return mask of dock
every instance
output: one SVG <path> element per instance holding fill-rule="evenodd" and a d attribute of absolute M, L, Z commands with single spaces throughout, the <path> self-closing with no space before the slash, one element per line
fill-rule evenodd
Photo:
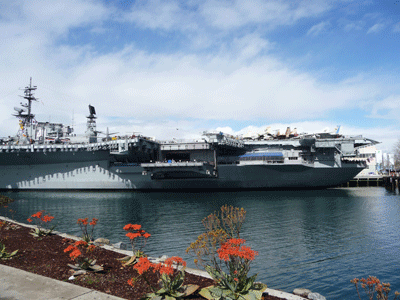
<path fill-rule="evenodd" d="M 396 191 L 400 193 L 400 189 L 399 185 L 400 179 L 400 173 L 392 173 L 392 174 L 385 176 L 383 176 L 383 185 L 387 190 L 391 191 L 396 192 Z"/>
<path fill-rule="evenodd" d="M 389 175 L 377 175 L 361 176 L 357 176 L 346 183 L 341 185 L 341 187 L 385 187 L 387 190 L 400 193 L 400 173 L 392 173 Z"/>
<path fill-rule="evenodd" d="M 367 176 L 357 176 L 346 183 L 342 184 L 341 187 L 369 187 L 384 186 L 384 176 L 380 175 L 369 175 Z"/>

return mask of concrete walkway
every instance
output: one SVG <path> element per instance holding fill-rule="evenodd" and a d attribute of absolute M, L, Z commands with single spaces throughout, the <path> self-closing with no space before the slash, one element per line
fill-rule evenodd
<path fill-rule="evenodd" d="M 119 300 L 123 299 L 76 285 L 66 282 L 57 280 L 28 272 L 0 264 L 0 300 L 26 300 L 63 299 L 86 300 Z"/>
<path fill-rule="evenodd" d="M 122 300 L 122 298 L 106 294 L 66 282 L 46 277 L 0 264 L 0 300 L 54 300 L 73 300 Z M 277 296 L 289 300 L 303 300 L 305 299 L 288 293 L 267 288 L 265 291 L 270 295 Z M 203 275 L 201 270 L 191 270 L 197 275 Z"/>

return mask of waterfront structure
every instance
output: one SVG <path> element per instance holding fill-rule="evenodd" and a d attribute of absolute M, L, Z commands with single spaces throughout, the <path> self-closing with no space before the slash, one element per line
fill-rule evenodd
<path fill-rule="evenodd" d="M 360 177 L 371 175 L 376 175 L 377 173 L 377 150 L 374 144 L 370 146 L 363 147 L 359 149 L 358 150 L 357 156 L 366 160 L 366 168 L 361 171 L 357 176 L 362 176 Z"/>
<path fill-rule="evenodd" d="M 148 190 L 191 189 L 268 189 L 291 188 L 321 188 L 339 185 L 348 181 L 365 168 L 367 159 L 358 157 L 356 152 L 363 147 L 377 143 L 361 136 L 346 137 L 337 133 L 298 134 L 287 129 L 285 134 L 271 134 L 268 130 L 264 135 L 239 138 L 219 132 L 203 132 L 203 138 L 193 141 L 158 141 L 142 136 L 126 136 L 113 139 L 108 136 L 100 140 L 96 126 L 96 112 L 94 107 L 89 105 L 86 134 L 79 136 L 74 134 L 72 128 L 57 123 L 37 122 L 31 110 L 31 103 L 36 100 L 32 92 L 37 88 L 31 84 L 25 88 L 24 97 L 27 103 L 16 109 L 16 116 L 20 121 L 20 127 L 16 136 L 2 141 L 0 148 L 0 189 L 119 189 Z"/>

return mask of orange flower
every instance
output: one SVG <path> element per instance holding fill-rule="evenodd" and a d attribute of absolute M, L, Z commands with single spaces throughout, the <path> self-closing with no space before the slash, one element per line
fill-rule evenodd
<path fill-rule="evenodd" d="M 140 237 L 140 234 L 139 233 L 135 233 L 129 232 L 125 235 L 132 240 L 138 237 Z"/>
<path fill-rule="evenodd" d="M 170 265 L 166 265 L 162 263 L 159 263 L 154 266 L 154 272 L 159 272 L 161 274 L 172 275 L 174 271 L 174 270 Z"/>
<path fill-rule="evenodd" d="M 151 236 L 149 233 L 145 233 L 144 235 L 143 233 L 143 237 L 147 239 L 148 238 Z"/>
<path fill-rule="evenodd" d="M 168 258 L 165 260 L 165 264 L 171 266 L 173 265 L 171 264 L 175 264 L 174 263 L 179 265 L 186 266 L 186 262 L 180 257 L 176 256 Z"/>
<path fill-rule="evenodd" d="M 75 249 L 76 248 L 72 245 L 70 245 L 65 249 L 64 250 L 65 253 Z"/>
<path fill-rule="evenodd" d="M 88 244 L 86 241 L 81 240 L 77 241 L 73 244 L 76 246 L 82 246 L 80 245 L 85 246 L 89 245 Z"/>
<path fill-rule="evenodd" d="M 41 211 L 37 212 L 37 213 L 32 215 L 31 217 L 37 218 L 41 218 L 42 214 L 42 211 Z"/>
<path fill-rule="evenodd" d="M 93 226 L 95 226 L 97 224 L 98 220 L 99 219 L 93 218 L 91 222 L 89 224 Z"/>
<path fill-rule="evenodd" d="M 134 269 L 136 269 L 140 275 L 149 270 L 149 269 L 154 267 L 154 264 L 153 264 L 149 261 L 147 257 L 140 257 L 138 261 L 134 266 Z"/>
<path fill-rule="evenodd" d="M 45 215 L 42 219 L 42 221 L 47 222 L 45 223 L 50 222 L 53 218 L 54 220 L 54 217 L 49 215 Z"/>
<path fill-rule="evenodd" d="M 140 230 L 141 226 L 142 225 L 136 224 L 134 224 L 131 226 L 133 230 Z"/>
<path fill-rule="evenodd" d="M 134 282 L 133 278 L 130 279 L 126 282 L 131 286 L 133 287 L 134 286 Z"/>
<path fill-rule="evenodd" d="M 243 239 L 229 239 L 228 242 L 233 246 L 239 246 L 245 243 L 245 240 Z"/>
<path fill-rule="evenodd" d="M 89 252 L 95 251 L 93 250 L 97 247 L 94 245 L 89 245 L 87 249 L 87 251 L 91 251 Z"/>
<path fill-rule="evenodd" d="M 73 251 L 70 254 L 71 259 L 74 260 L 81 255 L 81 251 L 79 249 L 72 245 L 69 245 L 65 250 L 64 248 L 64 252 L 66 252 Z"/>
<path fill-rule="evenodd" d="M 77 223 L 80 224 L 84 225 L 88 225 L 88 218 L 84 218 L 86 219 L 78 219 Z"/>
<path fill-rule="evenodd" d="M 186 262 L 180 257 L 176 256 L 168 258 L 167 258 L 164 263 L 159 263 L 154 266 L 154 272 L 158 272 L 161 274 L 172 275 L 174 272 L 173 264 L 179 265 L 186 266 Z"/>
<path fill-rule="evenodd" d="M 233 257 L 238 257 L 247 260 L 254 260 L 255 255 L 258 255 L 258 252 L 253 250 L 249 247 L 245 246 L 240 246 L 240 245 L 245 243 L 245 240 L 241 239 L 229 239 L 226 243 L 222 244 L 221 248 L 217 250 L 220 259 L 226 261 L 230 261 L 232 256 Z"/>
<path fill-rule="evenodd" d="M 28 218 L 27 220 L 28 222 L 32 222 L 32 219 Z"/>
<path fill-rule="evenodd" d="M 70 253 L 70 256 L 73 261 L 74 260 L 80 256 L 82 254 L 80 250 L 76 248 Z"/>
<path fill-rule="evenodd" d="M 137 231 L 141 229 L 141 225 L 137 224 L 128 224 L 124 226 L 123 229 L 127 231 L 130 230 L 137 230 Z"/>

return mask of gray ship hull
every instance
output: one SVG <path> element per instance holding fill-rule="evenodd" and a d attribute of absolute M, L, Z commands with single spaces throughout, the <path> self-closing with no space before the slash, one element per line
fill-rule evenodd
<path fill-rule="evenodd" d="M 14 165 L 2 166 L 0 176 L 0 190 L 7 190 L 96 190 L 174 190 L 187 189 L 192 190 L 215 189 L 270 189 L 293 188 L 321 188 L 337 186 L 348 181 L 360 172 L 363 168 L 354 164 L 344 167 L 293 165 L 219 165 L 217 177 L 199 178 L 175 178 L 153 179 L 141 165 L 110 166 L 108 159 L 88 162 L 29 165 Z"/>

